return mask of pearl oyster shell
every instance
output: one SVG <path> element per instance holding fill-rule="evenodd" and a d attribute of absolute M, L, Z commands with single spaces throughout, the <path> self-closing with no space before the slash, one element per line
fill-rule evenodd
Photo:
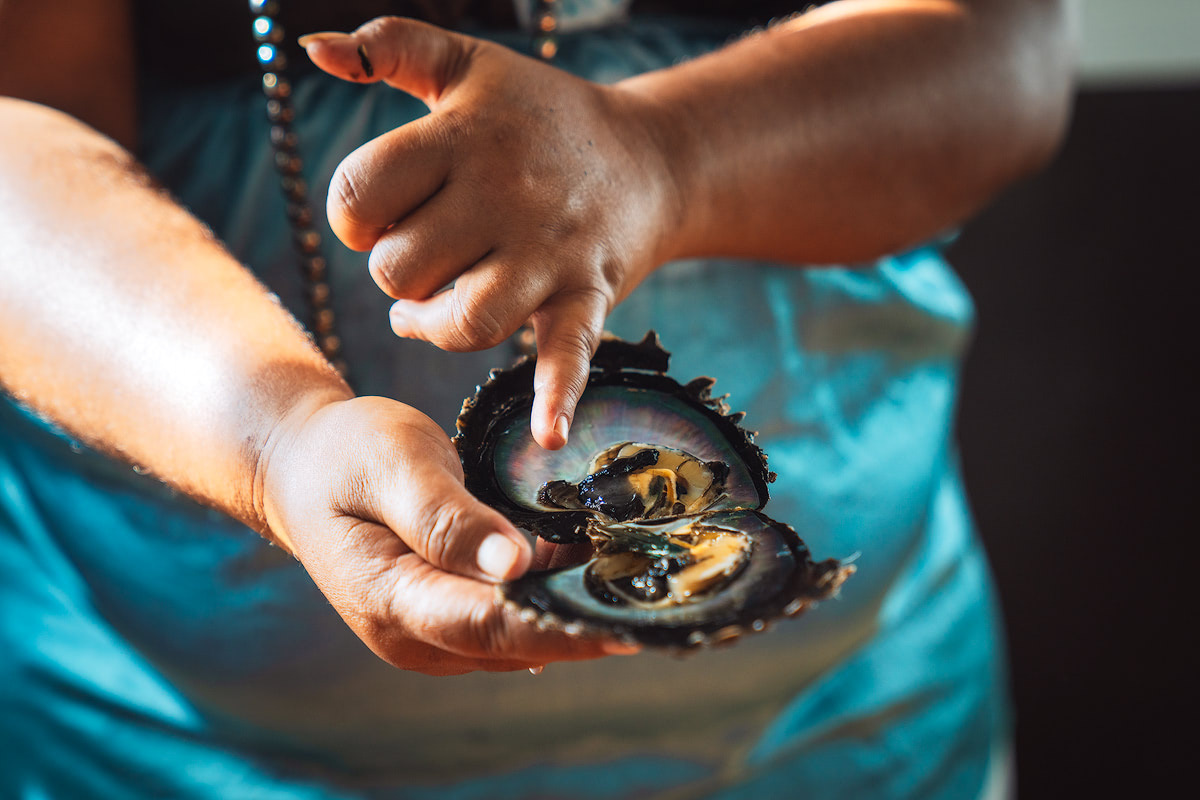
<path fill-rule="evenodd" d="M 497 588 L 498 599 L 541 628 L 596 635 L 679 651 L 730 641 L 745 633 L 763 631 L 778 617 L 795 615 L 833 594 L 855 569 L 834 559 L 815 563 L 795 530 L 762 514 L 774 474 L 768 471 L 765 455 L 722 398 L 711 397 L 712 378 L 699 378 L 683 385 L 665 375 L 669 358 L 652 331 L 639 344 L 606 337 L 593 359 L 588 385 L 578 405 L 568 444 L 558 452 L 541 449 L 529 430 L 535 358 L 524 358 L 509 370 L 493 370 L 474 396 L 463 403 L 454 440 L 462 461 L 467 489 L 519 526 L 548 541 L 562 543 L 593 542 L 594 556 L 585 564 L 530 573 Z"/>

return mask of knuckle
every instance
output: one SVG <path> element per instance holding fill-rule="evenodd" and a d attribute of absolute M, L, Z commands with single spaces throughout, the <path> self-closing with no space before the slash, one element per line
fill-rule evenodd
<path fill-rule="evenodd" d="M 395 255 L 387 249 L 377 245 L 372 251 L 368 260 L 368 271 L 376 285 L 386 294 L 395 299 L 400 299 L 404 296 L 402 286 L 396 263 Z"/>
<path fill-rule="evenodd" d="M 613 283 L 606 281 L 599 285 L 590 285 L 584 289 L 584 299 L 597 324 L 602 325 L 603 319 L 616 304 L 615 292 L 613 288 Z M 598 342 L 599 331 L 593 335 Z"/>
<path fill-rule="evenodd" d="M 488 45 L 474 38 L 454 34 L 443 38 L 442 42 L 445 49 L 442 55 L 440 73 L 439 78 L 443 86 L 450 85 L 460 76 L 465 74 L 480 52 L 486 52 Z"/>
<path fill-rule="evenodd" d="M 384 621 L 373 616 L 349 611 L 342 611 L 342 616 L 356 636 L 373 651 L 379 654 L 391 663 L 392 659 L 386 655 L 387 651 L 385 644 L 387 636 L 388 628 Z"/>
<path fill-rule="evenodd" d="M 469 643 L 481 656 L 489 658 L 502 658 L 507 655 L 508 645 L 507 627 L 500 607 L 493 605 L 476 607 L 470 615 L 466 627 L 466 634 L 469 638 Z"/>
<path fill-rule="evenodd" d="M 328 217 L 337 234 L 348 246 L 359 249 L 368 249 L 374 242 L 372 237 L 365 234 L 363 230 L 370 230 L 375 227 L 364 218 L 363 210 L 366 206 L 363 170 L 358 163 L 358 159 L 352 154 L 338 166 L 331 180 L 327 204 Z"/>
<path fill-rule="evenodd" d="M 446 345 L 443 349 L 456 350 L 477 350 L 492 347 L 502 342 L 506 337 L 505 329 L 495 310 L 485 298 L 456 289 L 451 305 L 447 329 L 444 333 Z"/>
<path fill-rule="evenodd" d="M 560 377 L 559 391 L 557 393 L 557 402 L 576 403 L 583 394 L 587 384 L 587 371 L 573 371 Z"/>
<path fill-rule="evenodd" d="M 552 347 L 560 356 L 574 359 L 578 361 L 589 361 L 593 353 L 595 344 L 598 338 L 591 325 L 585 325 L 564 327 L 556 331 Z"/>
<path fill-rule="evenodd" d="M 538 226 L 542 239 L 548 246 L 560 251 L 578 238 L 580 232 L 584 227 L 584 223 L 574 214 L 568 211 L 569 204 L 564 204 L 564 208 L 553 210 L 548 213 L 539 221 Z M 525 174 L 519 178 L 526 186 L 526 191 L 536 192 L 532 196 L 538 196 L 543 189 L 541 175 Z"/>
<path fill-rule="evenodd" d="M 568 326 L 564 325 L 562 340 L 565 346 L 580 348 L 589 359 L 598 344 L 605 319 L 608 313 L 615 304 L 615 298 L 611 288 L 606 285 L 587 284 L 582 286 L 568 288 L 560 291 L 552 304 L 553 311 L 562 319 L 572 319 L 576 324 Z M 545 309 L 538 314 L 546 314 Z"/>
<path fill-rule="evenodd" d="M 349 211 L 358 207 L 361 203 L 359 188 L 360 180 L 357 176 L 359 170 L 356 157 L 353 153 L 340 163 L 331 179 L 330 190 L 330 206 L 340 211 Z"/>
<path fill-rule="evenodd" d="M 586 387 L 588 376 L 588 366 L 591 356 L 591 352 L 586 346 L 564 342 L 567 354 L 569 354 L 571 368 L 559 376 L 561 388 L 568 397 L 577 399 L 582 395 Z M 571 341 L 575 341 L 576 337 L 571 337 Z"/>
<path fill-rule="evenodd" d="M 423 521 L 422 529 L 424 534 L 422 544 L 423 555 L 426 561 L 439 568 L 451 568 L 455 566 L 454 561 L 457 541 L 462 535 L 464 510 L 460 504 L 451 500 L 440 499 L 426 507 L 422 515 Z"/>
<path fill-rule="evenodd" d="M 621 286 L 628 271 L 626 264 L 622 259 L 611 257 L 605 257 L 600 260 L 599 269 L 602 282 L 600 287 L 596 287 L 600 292 L 605 301 L 605 311 L 611 310 L 615 303 L 615 287 Z"/>
<path fill-rule="evenodd" d="M 355 36 L 386 42 L 390 42 L 404 34 L 407 23 L 404 19 L 396 16 L 380 16 L 370 20 L 359 27 L 355 32 Z"/>

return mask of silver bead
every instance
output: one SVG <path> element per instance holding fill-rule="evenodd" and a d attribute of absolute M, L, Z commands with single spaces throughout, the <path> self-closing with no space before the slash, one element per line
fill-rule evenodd
<path fill-rule="evenodd" d="M 290 97 L 291 91 L 291 84 L 286 78 L 273 72 L 268 72 L 264 74 L 262 82 L 264 93 L 270 98 L 285 98 Z"/>
<path fill-rule="evenodd" d="M 286 57 L 283 52 L 273 44 L 268 43 L 264 43 L 259 45 L 256 51 L 256 55 L 261 66 L 265 69 L 277 72 L 286 68 L 287 64 Z"/>
<path fill-rule="evenodd" d="M 283 37 L 283 31 L 281 27 L 277 25 L 273 19 L 267 16 L 258 16 L 253 20 L 252 27 L 256 41 L 263 43 L 279 44 Z"/>

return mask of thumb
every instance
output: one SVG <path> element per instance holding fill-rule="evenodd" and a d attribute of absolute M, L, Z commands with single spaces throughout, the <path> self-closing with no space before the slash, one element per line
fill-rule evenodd
<path fill-rule="evenodd" d="M 302 36 L 298 40 L 316 66 L 335 77 L 365 83 L 383 81 L 432 105 L 456 82 L 476 43 L 474 39 L 419 21 L 397 17 L 379 17 L 365 24 L 352 33 L 321 32 Z"/>
<path fill-rule="evenodd" d="M 460 479 L 445 470 L 427 468 L 419 475 L 410 475 L 402 479 L 404 485 L 385 492 L 380 502 L 381 520 L 426 562 L 442 570 L 490 582 L 515 579 L 527 570 L 532 560 L 532 548 L 521 533 L 501 514 L 480 502 L 464 487 Z"/>

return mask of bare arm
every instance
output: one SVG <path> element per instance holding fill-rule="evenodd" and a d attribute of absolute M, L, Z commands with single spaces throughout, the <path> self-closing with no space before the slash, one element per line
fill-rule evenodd
<path fill-rule="evenodd" d="M 85 65 L 70 62 L 70 44 L 58 47 L 66 59 L 46 68 L 60 73 L 28 80 L 3 56 L 3 87 L 10 97 L 0 98 L 0 387 L 87 442 L 147 468 L 158 477 L 274 538 L 294 552 L 351 628 L 381 657 L 398 666 L 436 674 L 524 668 L 556 660 L 595 657 L 610 650 L 602 643 L 539 633 L 493 604 L 491 582 L 521 574 L 532 558 L 527 542 L 502 516 L 474 500 L 463 487 L 457 455 L 441 430 L 419 411 L 384 398 L 355 398 L 290 316 L 199 222 L 153 186 L 125 148 L 78 119 L 44 104 L 52 101 L 87 117 L 102 104 L 73 95 L 73 74 Z M 67 25 L 29 18 L 65 11 L 51 4 L 0 4 L 0 54 L 13 37 L 34 29 L 87 37 L 89 15 L 120 14 L 119 4 L 78 0 Z M 132 114 L 130 75 L 117 71 L 106 82 L 81 81 L 79 91 L 109 93 Z M 102 113 L 89 120 L 128 139 L 133 118 Z M 117 49 L 129 40 L 116 34 L 108 42 Z"/>
<path fill-rule="evenodd" d="M 347 80 L 385 82 L 425 100 L 433 113 L 361 146 L 342 163 L 331 186 L 328 218 L 346 245 L 371 252 L 370 271 L 380 288 L 396 299 L 390 318 L 394 332 L 456 351 L 493 346 L 530 319 L 537 333 L 539 356 L 532 430 L 543 447 L 562 445 L 607 313 L 655 268 L 674 257 L 720 255 L 810 263 L 846 263 L 877 256 L 926 239 L 960 221 L 1006 183 L 1046 161 L 1062 133 L 1069 101 L 1070 49 L 1062 4 L 1053 0 L 842 0 L 686 64 L 601 87 L 490 44 L 403 19 L 381 18 L 350 34 L 321 34 L 303 42 L 320 67 Z M 365 77 L 358 48 L 371 55 L 374 75 Z"/>
<path fill-rule="evenodd" d="M 123 145 L 133 145 L 135 119 L 129 10 L 124 2 L 73 0 L 54 4 L 7 0 L 0 1 L 0 92 L 0 198 L 0 277 L 4 290 L 0 329 L 0 384 L 84 440 L 151 469 L 164 480 L 265 532 L 264 512 L 253 491 L 256 465 L 275 420 L 310 390 L 318 400 L 349 396 L 347 388 L 314 350 L 296 324 L 198 222 L 155 187 Z"/>
<path fill-rule="evenodd" d="M 641 95 L 662 113 L 659 121 L 682 201 L 670 256 L 730 255 L 808 263 L 853 263 L 916 244 L 963 220 L 1010 182 L 1040 166 L 1054 150 L 1065 127 L 1070 96 L 1071 50 L 1064 4 L 1048 0 L 843 0 L 790 20 L 704 58 L 626 81 L 619 87 Z"/>

